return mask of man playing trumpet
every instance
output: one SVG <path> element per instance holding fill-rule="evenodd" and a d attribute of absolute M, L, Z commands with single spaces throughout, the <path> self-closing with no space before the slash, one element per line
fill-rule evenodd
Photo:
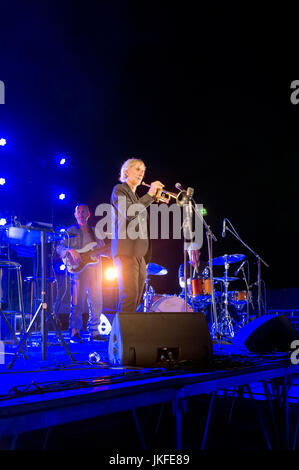
<path fill-rule="evenodd" d="M 118 271 L 119 293 L 119 312 L 136 312 L 141 299 L 145 283 L 146 275 L 146 265 L 149 263 L 151 255 L 151 246 L 147 231 L 147 213 L 146 208 L 150 206 L 155 200 L 156 193 L 165 186 L 159 181 L 152 182 L 148 192 L 143 196 L 139 198 L 136 194 L 136 190 L 143 180 L 146 168 L 144 162 L 139 159 L 128 159 L 121 167 L 119 180 L 123 184 L 117 184 L 113 189 L 111 197 L 111 203 L 114 210 L 114 235 L 111 246 L 114 264 Z M 143 209 L 138 211 L 133 215 L 128 215 L 130 208 L 134 204 L 139 204 Z M 134 234 L 130 233 L 128 226 L 131 221 L 136 221 Z M 136 227 L 139 235 L 136 238 Z"/>

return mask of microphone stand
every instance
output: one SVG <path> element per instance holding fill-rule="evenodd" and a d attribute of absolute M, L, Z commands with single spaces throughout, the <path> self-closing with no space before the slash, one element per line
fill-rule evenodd
<path fill-rule="evenodd" d="M 189 287 L 187 283 L 187 243 L 186 238 L 187 240 L 187 234 L 189 235 L 188 239 L 191 239 L 192 229 L 192 208 L 191 199 L 193 192 L 193 188 L 188 188 L 187 191 L 183 191 L 185 194 L 182 202 L 183 208 L 183 215 L 185 207 L 186 216 L 183 222 L 184 246 L 184 275 L 185 293 L 184 297 L 185 307 L 185 312 L 188 312 L 188 289 Z M 190 282 L 191 280 L 191 270 L 189 270 L 190 274 Z"/>
<path fill-rule="evenodd" d="M 215 336 L 218 342 L 220 336 L 218 330 L 218 324 L 216 304 L 214 286 L 213 267 L 212 250 L 212 246 L 213 240 L 217 243 L 217 239 L 211 230 L 210 226 L 206 222 L 202 214 L 198 209 L 194 199 L 192 199 L 194 204 L 194 209 L 195 213 L 199 218 L 205 227 L 208 246 L 209 267 L 210 273 L 211 290 L 212 302 L 212 308 L 214 320 L 215 328 Z"/>
<path fill-rule="evenodd" d="M 176 186 L 181 192 L 183 198 L 179 201 L 177 197 L 177 204 L 180 206 L 186 207 L 187 216 L 183 221 L 185 245 L 184 248 L 184 271 L 185 293 L 185 310 L 187 313 L 187 299 L 186 258 L 186 246 L 187 244 L 186 239 L 187 237 L 185 232 L 187 228 L 190 236 L 192 233 L 192 214 L 194 209 L 195 216 L 197 215 L 205 227 L 208 245 L 209 263 L 210 276 L 212 301 L 213 313 L 215 328 L 215 337 L 219 343 L 220 336 L 218 332 L 218 326 L 216 305 L 214 287 L 213 273 L 212 252 L 212 241 L 217 241 L 217 239 L 206 222 L 201 213 L 198 209 L 196 204 L 193 198 L 194 188 L 187 188 L 187 191 L 183 189 L 179 183 L 177 183 Z"/>
<path fill-rule="evenodd" d="M 188 310 L 188 293 L 187 276 L 187 251 L 185 246 L 184 248 L 184 279 L 185 289 L 184 296 L 185 308 L 185 312 L 189 311 Z"/>
<path fill-rule="evenodd" d="M 226 227 L 226 231 L 227 230 L 238 240 L 256 257 L 258 266 L 257 287 L 258 285 L 258 316 L 262 316 L 262 305 L 264 309 L 264 303 L 262 297 L 262 290 L 261 283 L 262 285 L 261 270 L 261 263 L 262 263 L 267 267 L 269 267 L 269 265 L 253 250 L 241 239 L 228 219 L 226 219 L 230 224 L 232 226 L 233 230 L 232 230 L 228 227 Z"/>

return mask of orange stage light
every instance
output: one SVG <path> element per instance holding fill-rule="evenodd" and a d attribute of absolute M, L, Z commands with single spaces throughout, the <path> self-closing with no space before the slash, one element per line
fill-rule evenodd
<path fill-rule="evenodd" d="M 109 281 L 113 281 L 113 280 L 117 279 L 118 275 L 117 269 L 114 267 L 110 267 L 105 270 L 105 279 Z"/>

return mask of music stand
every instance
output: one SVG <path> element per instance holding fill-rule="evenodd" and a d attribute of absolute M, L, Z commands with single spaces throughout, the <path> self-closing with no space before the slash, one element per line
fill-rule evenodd
<path fill-rule="evenodd" d="M 32 328 L 41 313 L 42 352 L 42 360 L 46 360 L 46 341 L 47 337 L 46 318 L 47 315 L 55 329 L 58 336 L 67 353 L 74 362 L 75 360 L 64 340 L 64 339 L 52 314 L 48 310 L 46 295 L 46 283 L 45 260 L 45 243 L 56 240 L 56 233 L 48 228 L 25 226 L 20 225 L 17 227 L 8 227 L 8 237 L 14 239 L 14 240 L 19 239 L 19 243 L 22 239 L 26 245 L 35 244 L 40 243 L 41 249 L 41 276 L 42 280 L 41 287 L 41 301 L 29 325 L 23 338 L 19 343 L 17 350 L 11 363 L 7 364 L 8 369 L 12 368 L 19 354 L 19 353 L 31 332 Z M 46 240 L 46 235 L 48 235 L 47 242 Z"/>

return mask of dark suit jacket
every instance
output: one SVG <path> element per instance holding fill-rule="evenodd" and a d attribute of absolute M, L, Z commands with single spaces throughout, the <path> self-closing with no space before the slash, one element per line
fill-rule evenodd
<path fill-rule="evenodd" d="M 147 194 L 139 198 L 131 189 L 127 183 L 117 184 L 113 189 L 111 197 L 111 204 L 113 208 L 113 212 L 112 216 L 114 231 L 111 244 L 112 252 L 112 258 L 120 255 L 144 257 L 146 264 L 150 261 L 151 253 L 151 246 L 148 229 L 146 208 L 154 201 L 153 197 Z M 145 238 L 140 237 L 133 239 L 128 236 L 127 229 L 131 222 L 131 227 L 134 226 L 137 232 L 143 231 Z M 130 207 L 133 204 L 138 204 L 143 206 L 143 210 L 135 214 L 128 215 L 128 210 L 130 214 Z"/>

